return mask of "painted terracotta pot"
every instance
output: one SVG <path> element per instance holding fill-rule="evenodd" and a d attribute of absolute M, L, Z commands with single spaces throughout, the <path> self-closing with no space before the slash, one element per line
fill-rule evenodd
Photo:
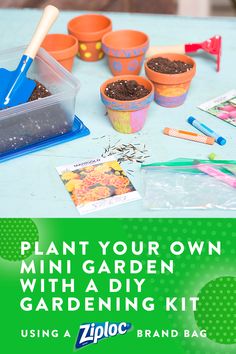
<path fill-rule="evenodd" d="M 155 90 L 155 99 L 156 103 L 162 106 L 167 107 L 175 107 L 179 106 L 183 104 L 187 96 L 188 91 L 192 80 L 196 72 L 196 64 L 194 60 L 190 57 L 185 55 L 179 54 L 160 54 L 148 58 L 145 63 L 145 71 L 148 78 L 153 82 Z M 165 74 L 156 72 L 152 70 L 147 66 L 147 63 L 150 59 L 160 57 L 167 58 L 170 60 L 179 60 L 193 65 L 192 69 L 186 72 L 177 74 Z"/>
<path fill-rule="evenodd" d="M 102 40 L 102 46 L 104 51 L 108 57 L 108 63 L 111 71 L 113 75 L 137 75 L 140 73 L 144 60 L 145 54 L 149 46 L 149 40 L 148 36 L 144 33 L 139 31 L 131 30 L 120 30 L 111 32 L 105 35 Z"/>
<path fill-rule="evenodd" d="M 73 66 L 74 58 L 78 51 L 78 42 L 76 38 L 74 36 L 65 34 L 48 34 L 45 38 L 41 46 L 42 47 L 51 55 L 62 65 L 68 70 L 71 71 Z"/>
<path fill-rule="evenodd" d="M 78 48 L 78 55 L 82 60 L 89 61 L 96 61 L 101 59 L 104 57 L 104 53 L 102 49 L 102 37 L 108 32 L 112 31 L 112 25 L 111 20 L 107 17 L 103 15 L 99 14 L 86 14 L 73 18 L 68 24 L 68 32 L 77 38 L 79 47 Z"/>
<path fill-rule="evenodd" d="M 103 83 L 100 89 L 101 99 L 105 106 L 107 110 L 108 116 L 115 130 L 121 133 L 133 133 L 137 132 L 142 129 L 146 120 L 147 115 L 149 107 L 154 98 L 154 86 L 149 80 L 144 77 L 133 75 L 125 75 L 123 76 L 118 76 L 114 78 L 108 80 Z M 150 92 L 148 95 L 140 99 L 135 100 L 131 101 L 122 101 L 110 98 L 105 94 L 105 90 L 107 85 L 118 80 L 134 80 L 149 90 Z"/>

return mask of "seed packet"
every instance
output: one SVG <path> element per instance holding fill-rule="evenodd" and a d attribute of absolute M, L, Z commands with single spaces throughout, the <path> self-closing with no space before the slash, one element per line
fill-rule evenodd
<path fill-rule="evenodd" d="M 81 215 L 108 208 L 117 205 L 141 199 L 140 195 L 136 190 L 120 165 L 114 158 L 110 157 L 108 158 L 98 158 L 94 160 L 86 161 L 64 166 L 57 167 L 57 170 L 64 185 L 77 209 Z"/>
<path fill-rule="evenodd" d="M 198 106 L 198 108 L 199 108 L 211 114 L 224 121 L 229 123 L 234 126 L 236 126 L 236 90 L 231 90 L 225 94 Z"/>

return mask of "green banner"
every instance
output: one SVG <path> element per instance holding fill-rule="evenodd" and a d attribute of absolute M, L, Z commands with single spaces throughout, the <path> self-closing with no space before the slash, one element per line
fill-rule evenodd
<path fill-rule="evenodd" d="M 0 219 L 1 312 L 2 326 L 1 352 L 10 354 L 73 353 L 122 353 L 204 354 L 232 354 L 236 352 L 236 219 L 60 219 Z"/>

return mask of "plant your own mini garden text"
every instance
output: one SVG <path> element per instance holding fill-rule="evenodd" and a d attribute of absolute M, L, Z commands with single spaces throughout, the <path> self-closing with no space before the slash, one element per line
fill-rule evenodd
<path fill-rule="evenodd" d="M 20 263 L 19 271 L 22 294 L 19 305 L 22 310 L 27 312 L 34 311 L 124 311 L 156 311 L 163 309 L 167 312 L 185 311 L 190 308 L 193 312 L 197 310 L 198 298 L 195 294 L 189 297 L 184 297 L 173 296 L 160 300 L 157 292 L 147 292 L 151 279 L 156 279 L 157 284 L 159 278 L 167 275 L 171 276 L 179 266 L 182 255 L 187 253 L 192 257 L 206 255 L 210 257 L 220 257 L 222 252 L 222 245 L 220 241 L 213 243 L 209 241 L 182 242 L 178 241 L 170 242 L 167 249 L 163 251 L 162 244 L 156 241 L 118 241 L 114 242 L 108 241 L 90 242 L 84 241 L 60 242 L 56 243 L 52 242 L 46 244 L 38 242 L 33 243 L 21 242 L 21 255 L 26 258 Z M 32 252 L 33 256 L 29 258 L 26 257 L 27 252 Z M 178 258 L 178 266 L 175 265 Z"/>

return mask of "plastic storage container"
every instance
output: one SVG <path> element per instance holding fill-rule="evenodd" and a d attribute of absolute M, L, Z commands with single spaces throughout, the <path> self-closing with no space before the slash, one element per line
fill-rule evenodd
<path fill-rule="evenodd" d="M 0 155 L 12 151 L 28 146 L 55 136 L 64 134 L 72 130 L 75 113 L 75 106 L 76 96 L 79 89 L 79 82 L 52 57 L 41 47 L 28 73 L 28 77 L 41 83 L 51 92 L 51 96 L 0 111 Z M 15 69 L 25 48 L 19 47 L 0 52 L 0 66 L 11 70 Z"/>

